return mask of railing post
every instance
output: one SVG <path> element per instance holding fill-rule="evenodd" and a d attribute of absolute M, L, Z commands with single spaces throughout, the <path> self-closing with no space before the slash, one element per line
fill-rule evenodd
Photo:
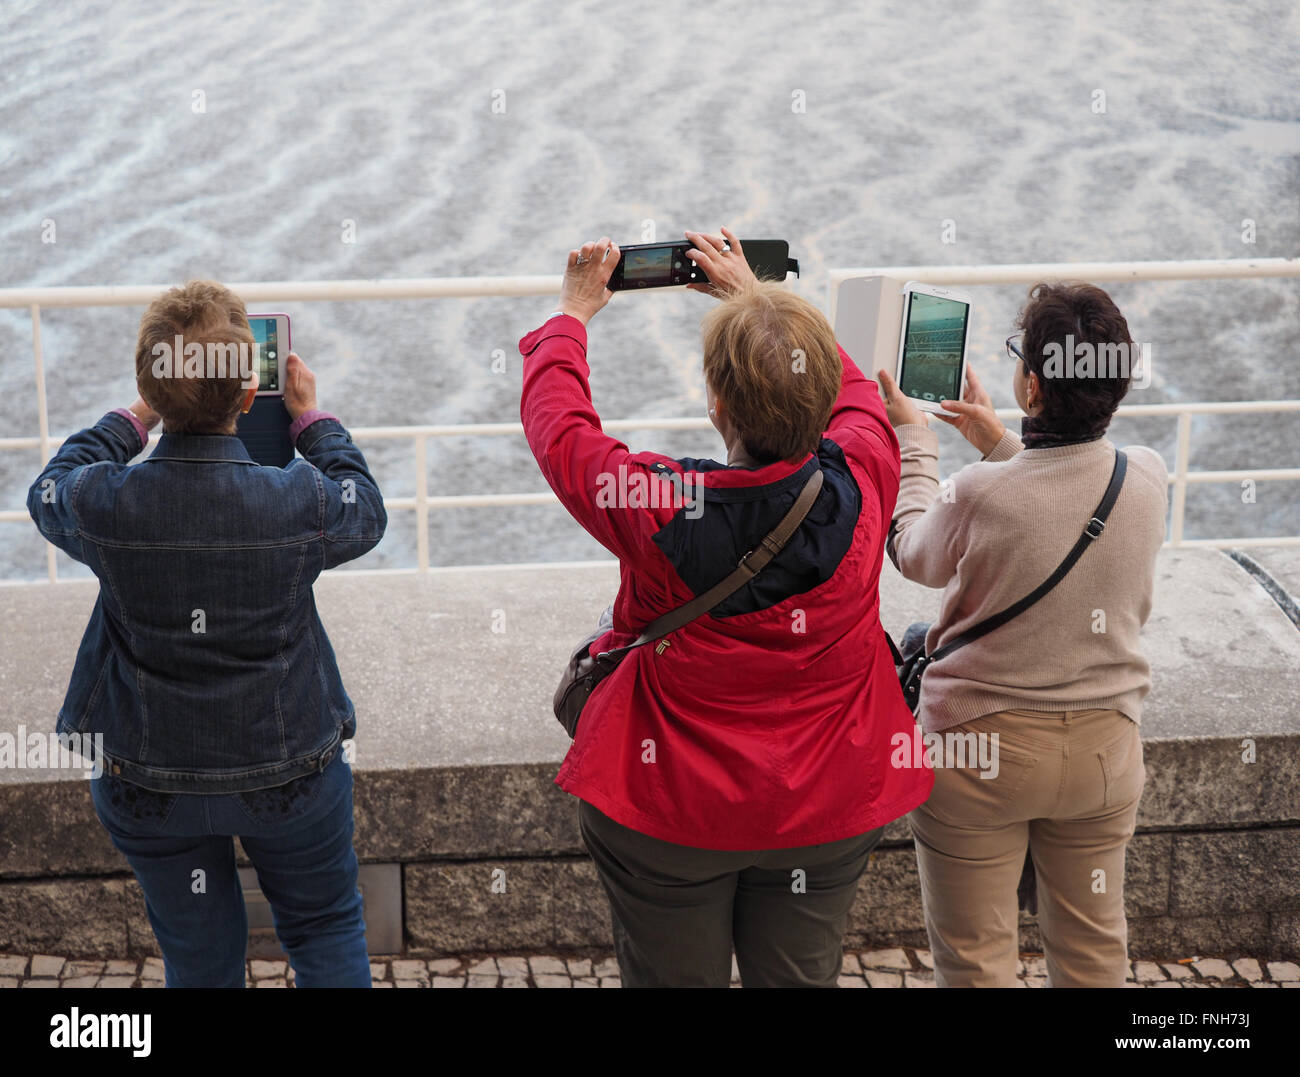
<path fill-rule="evenodd" d="M 1192 416 L 1190 412 L 1179 412 L 1177 428 L 1177 440 L 1174 482 L 1174 496 L 1172 508 L 1170 546 L 1175 547 L 1182 545 L 1182 540 L 1186 498 Z"/>
<path fill-rule="evenodd" d="M 427 573 L 429 569 L 429 538 L 428 533 L 429 511 L 427 472 L 427 435 L 417 434 L 415 438 L 416 478 L 415 491 L 417 534 L 417 570 L 421 573 Z"/>
<path fill-rule="evenodd" d="M 43 466 L 48 459 L 50 451 L 49 427 L 41 334 L 40 309 L 39 304 L 31 304 L 30 309 L 32 329 L 35 382 L 37 398 L 38 422 L 38 430 L 40 441 L 40 462 Z M 47 573 L 50 582 L 58 582 L 56 550 L 53 544 L 46 542 Z"/>

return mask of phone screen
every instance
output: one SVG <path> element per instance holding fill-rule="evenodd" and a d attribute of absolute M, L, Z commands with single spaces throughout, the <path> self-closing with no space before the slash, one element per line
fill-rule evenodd
<path fill-rule="evenodd" d="M 623 252 L 623 278 L 625 282 L 670 283 L 674 252 L 671 246 L 643 249 Z"/>
<path fill-rule="evenodd" d="M 911 398 L 934 402 L 944 399 L 960 400 L 961 396 L 961 368 L 970 308 L 968 303 L 912 291 L 908 308 L 903 355 L 898 382 L 903 393 Z"/>
<path fill-rule="evenodd" d="M 277 324 L 277 319 L 273 317 L 250 317 L 249 322 L 256 344 L 257 354 L 254 361 L 259 381 L 258 392 L 278 392 L 283 391 L 278 379 L 279 363 L 279 346 Z"/>

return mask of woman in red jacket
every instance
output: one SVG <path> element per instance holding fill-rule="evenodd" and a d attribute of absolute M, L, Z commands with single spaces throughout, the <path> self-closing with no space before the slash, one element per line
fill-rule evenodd
<path fill-rule="evenodd" d="M 592 653 L 630 643 L 647 624 L 723 580 L 785 515 L 815 470 L 823 473 L 822 489 L 799 529 L 761 573 L 711 611 L 658 642 L 634 649 L 591 695 L 556 783 L 580 799 L 580 827 L 610 900 L 618 960 L 625 986 L 727 986 L 732 948 L 745 986 L 834 986 L 840 973 L 843 935 L 859 878 L 884 826 L 926 800 L 934 779 L 930 770 L 891 766 L 892 739 L 914 734 L 879 618 L 878 577 L 899 482 L 899 447 L 876 387 L 838 347 L 828 322 L 813 306 L 776 283 L 755 281 L 736 238 L 724 228 L 722 237 L 686 232 L 720 302 L 705 320 L 703 347 L 709 414 L 726 445 L 726 463 L 636 453 L 603 432 L 588 389 L 586 322 L 612 297 L 606 286 L 620 253 L 607 237 L 570 252 L 558 310 L 519 344 L 525 360 L 521 413 L 529 443 L 547 481 L 576 520 L 619 559 L 621 578 L 611 629 L 593 644 Z"/>

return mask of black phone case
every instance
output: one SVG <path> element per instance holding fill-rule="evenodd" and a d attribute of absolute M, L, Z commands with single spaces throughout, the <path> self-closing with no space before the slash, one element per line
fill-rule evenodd
<path fill-rule="evenodd" d="M 607 286 L 612 291 L 681 286 L 693 283 L 708 283 L 708 278 L 702 269 L 692 265 L 684 254 L 695 246 L 687 241 L 675 241 L 670 243 L 637 244 L 619 248 L 622 255 L 635 250 L 671 248 L 681 256 L 673 259 L 676 264 L 668 281 L 654 282 L 639 281 L 625 282 L 623 276 L 625 258 L 621 257 Z M 789 243 L 783 240 L 750 240 L 740 239 L 746 260 L 760 279 L 785 280 L 788 271 L 799 275 L 798 261 L 789 257 Z"/>
<path fill-rule="evenodd" d="M 248 413 L 239 415 L 237 425 L 237 435 L 244 444 L 249 455 L 255 462 L 264 466 L 285 467 L 294 459 L 294 447 L 288 432 L 292 421 L 285 406 L 283 396 L 255 396 L 254 404 Z"/>

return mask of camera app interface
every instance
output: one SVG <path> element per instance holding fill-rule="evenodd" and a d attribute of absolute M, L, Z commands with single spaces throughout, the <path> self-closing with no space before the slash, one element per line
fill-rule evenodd
<path fill-rule="evenodd" d="M 259 381 L 258 392 L 278 392 L 282 390 L 278 380 L 278 359 L 279 349 L 277 337 L 277 324 L 275 318 L 250 318 L 249 322 L 256 344 L 256 354 L 254 362 Z"/>
<path fill-rule="evenodd" d="M 962 354 L 970 305 L 959 301 L 911 292 L 901 375 L 898 382 L 904 394 L 912 398 L 933 402 L 943 399 L 961 399 L 960 374 Z"/>
<path fill-rule="evenodd" d="M 674 251 L 669 247 L 645 249 L 624 252 L 623 280 L 627 283 L 645 283 L 649 284 L 666 283 L 671 280 L 671 271 Z"/>

